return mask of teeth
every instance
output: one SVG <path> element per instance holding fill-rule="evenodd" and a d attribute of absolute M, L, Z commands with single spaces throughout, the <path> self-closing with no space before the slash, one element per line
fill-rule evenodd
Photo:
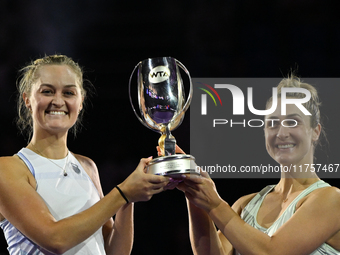
<path fill-rule="evenodd" d="M 295 146 L 292 144 L 287 144 L 285 145 L 278 145 L 278 148 L 281 149 L 291 148 Z"/>
<path fill-rule="evenodd" d="M 54 115 L 65 115 L 67 114 L 63 111 L 50 111 L 49 114 Z"/>

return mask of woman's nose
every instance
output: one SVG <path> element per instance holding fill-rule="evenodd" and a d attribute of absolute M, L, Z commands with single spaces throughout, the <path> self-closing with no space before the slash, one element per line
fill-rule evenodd
<path fill-rule="evenodd" d="M 278 130 L 278 132 L 276 136 L 280 139 L 282 140 L 283 139 L 287 139 L 285 138 L 289 137 L 289 133 L 290 127 L 283 126 L 282 124 L 281 124 Z"/>
<path fill-rule="evenodd" d="M 58 107 L 60 107 L 64 105 L 64 100 L 61 94 L 59 93 L 55 93 L 54 98 L 53 96 L 52 104 Z"/>

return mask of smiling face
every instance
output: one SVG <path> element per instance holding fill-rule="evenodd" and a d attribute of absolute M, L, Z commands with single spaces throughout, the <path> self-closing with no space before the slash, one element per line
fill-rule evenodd
<path fill-rule="evenodd" d="M 40 129 L 47 130 L 50 132 L 68 131 L 76 122 L 79 112 L 82 108 L 83 97 L 81 91 L 79 80 L 75 72 L 68 65 L 45 65 L 38 68 L 36 75 L 36 79 L 29 95 L 25 94 L 23 95 L 25 103 L 32 113 L 33 123 L 33 128 L 35 132 Z"/>
<path fill-rule="evenodd" d="M 278 100 L 278 106 L 275 112 L 265 117 L 265 134 L 266 148 L 269 154 L 274 160 L 283 165 L 289 165 L 291 164 L 296 165 L 309 164 L 313 163 L 314 146 L 313 143 L 318 140 L 321 129 L 320 123 L 315 128 L 311 128 L 310 122 L 310 116 L 304 115 L 296 105 L 288 104 L 286 110 L 287 115 L 281 115 L 281 100 Z"/>

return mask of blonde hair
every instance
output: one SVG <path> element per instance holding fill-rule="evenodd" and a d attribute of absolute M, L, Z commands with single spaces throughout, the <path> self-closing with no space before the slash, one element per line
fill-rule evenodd
<path fill-rule="evenodd" d="M 17 121 L 17 125 L 21 133 L 26 134 L 30 137 L 33 132 L 33 122 L 31 113 L 25 104 L 23 97 L 23 93 L 26 93 L 29 97 L 32 89 L 32 86 L 37 79 L 37 70 L 41 67 L 47 65 L 66 65 L 72 69 L 78 78 L 77 82 L 80 87 L 82 95 L 85 99 L 87 93 L 84 88 L 83 79 L 83 71 L 81 67 L 75 62 L 71 58 L 64 55 L 52 55 L 34 60 L 19 71 L 19 81 L 17 84 L 18 93 L 17 106 L 18 114 Z M 81 121 L 83 116 L 83 109 L 79 115 L 77 120 L 75 124 L 70 130 L 75 134 L 81 125 Z"/>

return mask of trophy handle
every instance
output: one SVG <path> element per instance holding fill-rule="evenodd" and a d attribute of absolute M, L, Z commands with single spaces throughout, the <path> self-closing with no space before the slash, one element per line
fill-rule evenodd
<path fill-rule="evenodd" d="M 133 111 L 135 114 L 137 118 L 142 124 L 148 128 L 150 128 L 150 127 L 146 125 L 139 115 L 137 113 L 133 104 L 131 94 L 131 84 L 132 78 L 137 68 L 142 62 L 141 60 L 134 68 L 130 76 L 129 81 L 128 92 L 129 90 L 129 97 L 130 103 L 132 107 Z"/>
<path fill-rule="evenodd" d="M 176 62 L 181 69 L 188 75 L 189 79 L 189 87 L 190 85 L 189 94 L 187 100 L 183 108 L 178 115 L 185 113 L 189 106 L 191 102 L 193 94 L 193 87 L 191 77 L 189 72 L 185 66 L 179 61 L 176 58 L 175 60 Z"/>

